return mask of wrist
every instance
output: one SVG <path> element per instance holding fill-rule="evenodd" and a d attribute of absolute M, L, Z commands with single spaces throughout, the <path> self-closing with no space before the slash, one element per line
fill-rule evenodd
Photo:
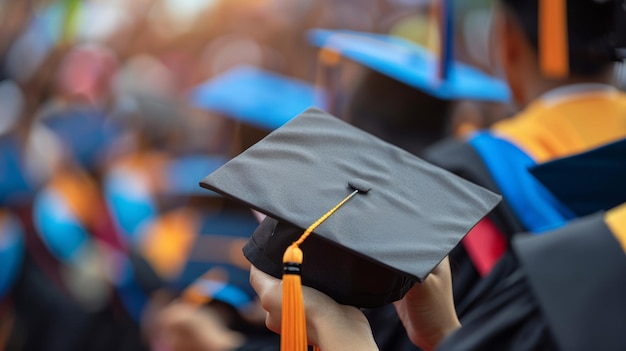
<path fill-rule="evenodd" d="M 368 321 L 361 311 L 354 307 L 345 306 L 340 309 L 335 311 L 322 311 L 314 316 L 311 330 L 312 334 L 309 339 L 316 343 L 321 350 L 328 351 L 355 349 L 367 351 L 374 350 L 378 350 Z"/>

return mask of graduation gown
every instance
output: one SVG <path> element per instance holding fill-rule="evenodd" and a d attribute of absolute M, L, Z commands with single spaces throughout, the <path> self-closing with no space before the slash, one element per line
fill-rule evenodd
<path fill-rule="evenodd" d="M 626 137 L 626 94 L 603 86 L 589 92 L 570 96 L 565 88 L 558 89 L 533 103 L 515 117 L 497 123 L 487 133 L 479 133 L 466 141 L 446 140 L 428 149 L 424 155 L 427 160 L 486 188 L 504 196 L 504 200 L 490 215 L 488 220 L 497 230 L 496 234 L 481 238 L 480 230 L 473 230 L 459 246 L 450 255 L 453 274 L 455 301 L 459 307 L 473 287 L 493 266 L 508 247 L 513 234 L 525 231 L 539 232 L 560 227 L 574 217 L 561 207 L 526 170 L 534 165 L 577 153 Z M 599 120 L 589 117 L 597 115 L 598 110 L 604 111 Z M 481 267 L 481 259 L 486 260 L 486 266 Z M 489 251 L 494 248 L 493 240 L 498 241 L 495 250 Z"/>
<path fill-rule="evenodd" d="M 577 220 L 562 228 L 543 236 L 520 235 L 513 240 L 511 253 L 506 256 L 474 292 L 471 303 L 461 321 L 463 326 L 440 345 L 438 350 L 481 350 L 490 349 L 513 350 L 588 350 L 592 349 L 611 350 L 623 349 L 626 344 L 626 336 L 621 329 L 626 323 L 626 259 L 624 252 L 626 240 L 626 207 L 622 206 L 607 213 L 600 213 Z"/>

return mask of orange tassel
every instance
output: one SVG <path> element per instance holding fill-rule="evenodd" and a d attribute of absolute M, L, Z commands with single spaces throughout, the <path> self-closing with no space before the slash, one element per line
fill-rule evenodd
<path fill-rule="evenodd" d="M 542 71 L 546 76 L 554 78 L 566 78 L 569 74 L 569 52 L 567 22 L 567 0 L 541 0 L 539 3 L 539 58 Z"/>
<path fill-rule="evenodd" d="M 301 282 L 300 267 L 302 263 L 303 253 L 296 244 L 292 244 L 285 252 L 283 259 L 284 267 L 282 291 L 283 295 L 281 334 L 281 350 L 286 351 L 307 351 L 307 345 L 306 324 Z"/>
<path fill-rule="evenodd" d="M 302 293 L 301 274 L 301 267 L 303 260 L 303 253 L 299 246 L 311 235 L 314 230 L 338 210 L 342 206 L 356 194 L 360 191 L 355 190 L 335 206 L 307 228 L 300 238 L 287 248 L 284 254 L 283 259 L 284 271 L 283 269 L 282 302 L 281 341 L 281 351 L 307 351 L 306 318 Z M 319 351 L 319 348 L 315 347 L 315 351 Z"/>

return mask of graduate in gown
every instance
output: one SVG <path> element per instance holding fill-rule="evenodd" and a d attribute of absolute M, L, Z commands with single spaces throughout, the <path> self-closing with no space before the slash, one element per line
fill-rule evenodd
<path fill-rule="evenodd" d="M 426 151 L 426 159 L 504 196 L 504 201 L 487 219 L 482 221 L 453 252 L 450 258 L 454 273 L 455 299 L 463 315 L 465 297 L 481 277 L 487 275 L 506 250 L 512 234 L 523 231 L 539 233 L 560 227 L 576 216 L 542 188 L 527 170 L 534 165 L 579 152 L 622 138 L 626 135 L 626 95 L 611 85 L 614 63 L 623 56 L 625 30 L 618 28 L 624 24 L 625 12 L 619 1 L 596 2 L 592 1 L 563 2 L 502 0 L 496 5 L 493 31 L 500 64 L 511 89 L 515 101 L 522 109 L 514 117 L 497 123 L 488 130 L 473 134 L 465 141 L 448 140 L 438 144 Z"/>

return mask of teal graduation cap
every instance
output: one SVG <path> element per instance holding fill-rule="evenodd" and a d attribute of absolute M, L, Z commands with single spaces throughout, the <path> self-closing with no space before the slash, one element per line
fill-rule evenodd
<path fill-rule="evenodd" d="M 444 57 L 441 59 L 423 47 L 399 37 L 353 31 L 341 30 L 312 29 L 307 34 L 308 41 L 314 46 L 335 52 L 342 56 L 423 91 L 437 98 L 449 100 L 462 99 L 497 102 L 508 102 L 510 98 L 510 92 L 506 83 L 466 64 L 452 61 L 452 53 L 451 46 L 444 43 L 451 41 L 451 35 L 443 35 L 445 41 L 442 46 L 448 49 L 443 52 Z M 449 27 L 446 33 L 452 33 Z"/>
<path fill-rule="evenodd" d="M 281 126 L 300 113 L 312 106 L 324 108 L 323 94 L 309 83 L 250 66 L 245 65 L 237 67 L 218 76 L 199 86 L 193 90 L 190 97 L 193 104 L 199 108 L 224 114 L 233 119 L 268 130 L 273 130 Z"/>

